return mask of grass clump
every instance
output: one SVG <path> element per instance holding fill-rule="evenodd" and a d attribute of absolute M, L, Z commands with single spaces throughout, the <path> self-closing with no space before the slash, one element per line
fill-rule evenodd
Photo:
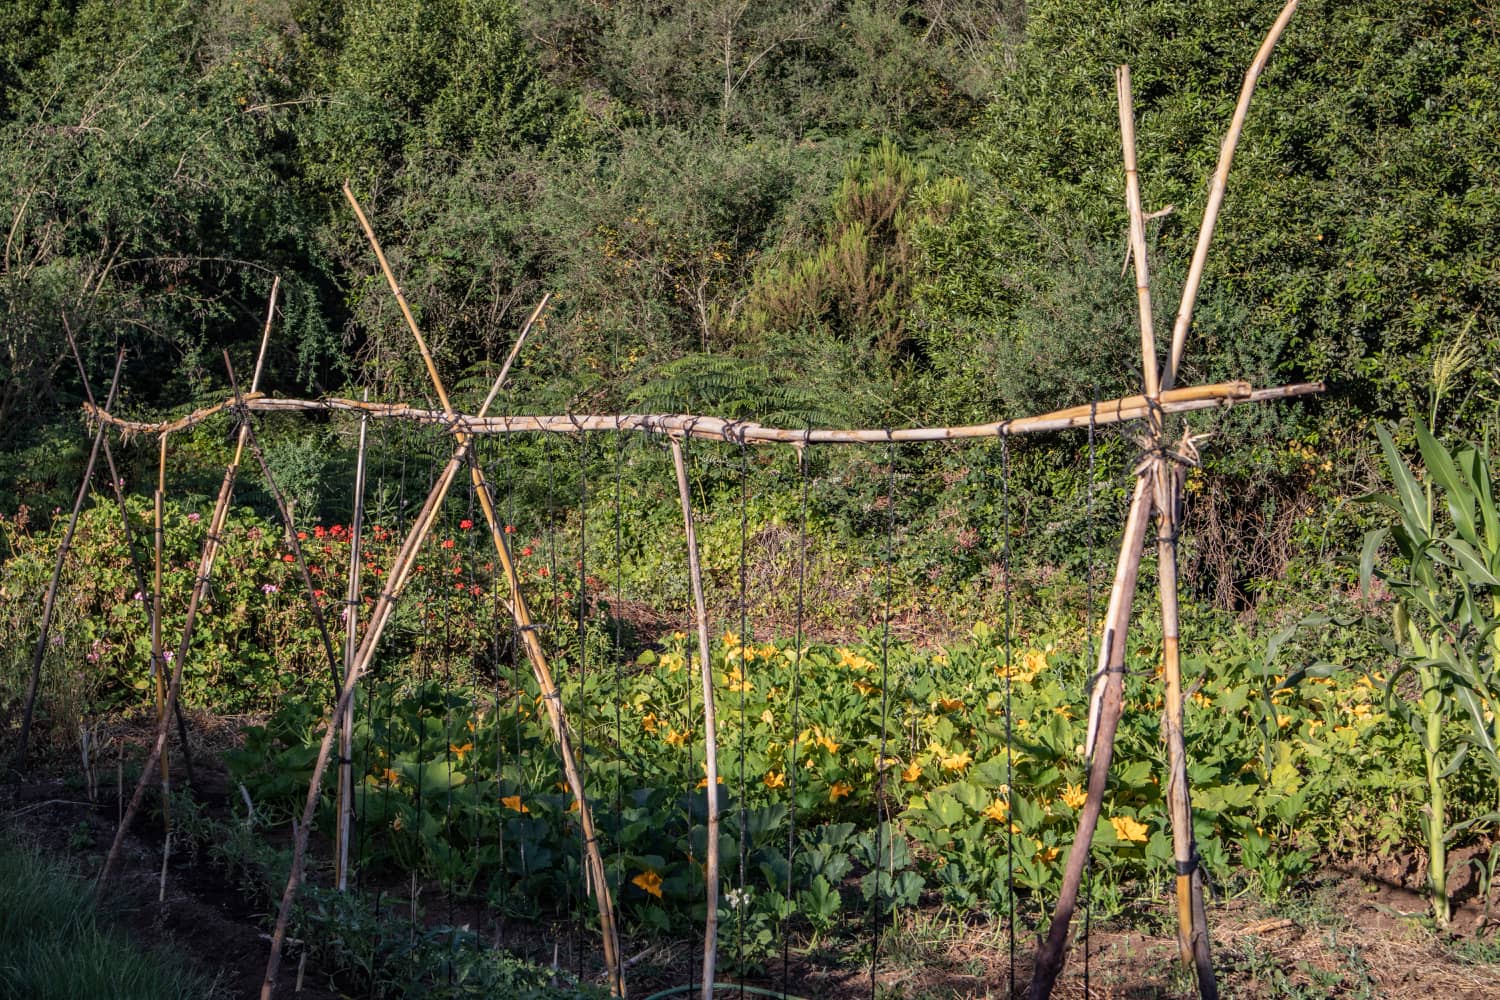
<path fill-rule="evenodd" d="M 101 926 L 89 883 L 64 864 L 47 857 L 31 845 L 0 845 L 0 998 L 29 998 L 33 1000 L 72 1000 L 82 997 L 109 997 L 115 1000 L 200 1000 L 220 994 L 215 984 L 171 957 L 139 948 L 122 935 Z"/>

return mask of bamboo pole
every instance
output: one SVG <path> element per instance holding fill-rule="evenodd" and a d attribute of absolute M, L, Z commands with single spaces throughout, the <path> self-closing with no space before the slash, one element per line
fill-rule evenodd
<path fill-rule="evenodd" d="M 702 1000 L 713 1000 L 717 947 L 717 913 L 719 889 L 719 829 L 720 821 L 715 709 L 709 632 L 698 549 L 691 505 L 691 497 L 682 444 L 679 438 L 673 437 L 670 443 L 684 523 L 692 590 L 694 600 L 704 704 L 707 805 L 707 822 L 705 872 L 707 899 L 703 961 Z"/>
<path fill-rule="evenodd" d="M 1158 520 L 1158 583 L 1162 610 L 1166 727 L 1169 765 L 1167 796 L 1173 836 L 1176 874 L 1177 932 L 1180 959 L 1184 965 L 1196 965 L 1200 993 L 1204 1000 L 1217 1000 L 1217 987 L 1207 948 L 1207 928 L 1197 920 L 1202 911 L 1200 895 L 1195 909 L 1192 888 L 1195 850 L 1182 721 L 1176 550 L 1181 474 L 1181 465 L 1169 467 L 1165 455 L 1164 427 L 1161 415 L 1153 411 L 1148 430 L 1155 450 L 1151 472 Z M 1144 210 L 1139 190 L 1131 80 L 1128 64 L 1117 68 L 1116 80 L 1128 209 L 1142 340 L 1142 357 L 1148 396 L 1155 396 L 1151 388 L 1156 379 L 1157 363 L 1144 232 Z"/>
<path fill-rule="evenodd" d="M 1182 964 L 1195 966 L 1201 996 L 1206 1000 L 1216 1000 L 1218 992 L 1212 964 L 1194 836 L 1184 734 L 1184 707 L 1181 681 L 1178 601 L 1177 546 L 1186 465 L 1182 462 L 1169 463 L 1160 457 L 1156 462 L 1155 488 L 1158 523 L 1157 541 L 1159 588 L 1162 612 L 1165 725 L 1168 750 L 1168 777 L 1167 798 L 1173 833 L 1179 953 Z M 1192 440 L 1186 437 L 1179 455 L 1185 460 L 1192 456 Z"/>
<path fill-rule="evenodd" d="M 1029 995 L 1030 1000 L 1046 1000 L 1051 994 L 1052 987 L 1065 962 L 1069 928 L 1082 880 L 1083 871 L 1102 806 L 1114 745 L 1114 737 L 1122 709 L 1127 633 L 1140 562 L 1153 501 L 1151 483 L 1152 467 L 1148 462 L 1137 469 L 1137 482 L 1128 513 L 1104 627 L 1104 635 L 1093 685 L 1099 707 L 1097 718 L 1091 717 L 1091 741 L 1097 736 L 1097 748 L 1092 749 L 1087 797 L 1080 814 L 1073 845 L 1068 855 L 1058 899 L 1046 939 L 1038 949 Z"/>
<path fill-rule="evenodd" d="M 1150 292 L 1149 271 L 1145 237 L 1145 222 L 1137 162 L 1130 70 L 1129 65 L 1120 65 L 1116 71 L 1117 97 L 1126 183 L 1125 191 L 1129 221 L 1129 243 L 1134 266 L 1141 344 L 1144 397 L 1153 403 L 1159 400 L 1161 392 Z M 1152 433 L 1160 434 L 1160 417 L 1154 410 L 1150 417 Z"/>
<path fill-rule="evenodd" d="M 262 1000 L 270 1000 L 278 973 L 293 901 L 302 878 L 308 839 L 315 814 L 322 781 L 340 721 L 347 716 L 359 677 L 366 672 L 395 606 L 409 579 L 415 559 L 433 524 L 457 473 L 468 457 L 473 438 L 466 438 L 456 444 L 454 452 L 435 482 L 384 578 L 387 583 L 376 600 L 355 657 L 348 667 L 317 756 L 300 822 L 295 828 L 292 865 L 280 903 L 261 994 Z M 502 370 L 479 413 L 487 412 L 507 372 Z"/>
<path fill-rule="evenodd" d="M 25 772 L 30 732 L 32 727 L 35 704 L 39 691 L 42 668 L 50 632 L 50 626 L 63 570 L 91 483 L 95 466 L 105 437 L 106 428 L 101 424 L 97 429 L 66 529 L 60 543 L 52 574 L 44 597 L 41 626 L 34 650 L 15 758 L 15 766 L 18 771 Z M 124 348 L 118 351 L 106 405 L 111 405 L 116 395 L 124 359 Z"/>
<path fill-rule="evenodd" d="M 1221 145 L 1220 156 L 1211 182 L 1209 195 L 1178 311 L 1174 324 L 1170 356 L 1163 382 L 1163 388 L 1171 388 L 1175 384 L 1218 216 L 1227 188 L 1228 175 L 1256 84 L 1276 45 L 1296 9 L 1298 0 L 1288 0 L 1264 39 L 1245 76 L 1230 126 Z"/>
<path fill-rule="evenodd" d="M 582 777 L 572 750 L 564 709 L 540 643 L 536 638 L 519 589 L 519 580 L 510 569 L 505 573 L 512 586 L 512 610 L 536 679 L 544 694 L 550 690 L 552 696 L 544 698 L 569 785 L 578 806 L 584 842 L 585 861 L 599 914 L 604 958 L 612 995 L 624 996 L 624 984 L 612 899 Z M 347 182 L 342 189 L 372 249 L 415 342 L 456 441 L 466 445 L 473 437 L 458 421 L 428 347 L 372 227 Z M 469 462 L 473 482 L 502 567 L 512 567 L 511 555 L 478 463 L 471 455 Z M 535 307 L 485 401 L 485 411 L 497 395 L 526 336 L 551 299 L 548 292 Z"/>
<path fill-rule="evenodd" d="M 748 444 L 846 444 L 943 441 L 1053 432 L 1090 426 L 1090 405 L 1082 405 L 1038 415 L 976 425 L 883 429 L 791 429 L 768 427 L 753 422 L 690 414 L 520 415 L 489 417 L 457 414 L 451 419 L 440 411 L 394 403 L 373 403 L 345 398 L 305 399 L 271 398 L 251 392 L 244 395 L 244 408 L 257 412 L 346 412 L 367 415 L 373 419 L 401 419 L 419 423 L 448 425 L 469 434 L 602 432 L 619 430 L 657 435 L 664 434 Z M 1323 393 L 1324 383 L 1316 382 L 1256 389 L 1244 382 L 1227 382 L 1162 391 L 1159 412 L 1179 413 Z M 233 406 L 228 399 L 177 419 L 158 422 L 132 421 L 86 403 L 83 409 L 86 420 L 106 422 L 126 435 L 173 432 L 194 426 Z M 1098 402 L 1093 421 L 1095 426 L 1142 419 L 1153 409 L 1142 395 Z"/>
<path fill-rule="evenodd" d="M 136 590 L 141 596 L 141 603 L 149 635 L 152 628 L 152 608 L 144 596 L 153 592 L 137 554 L 128 508 L 122 486 L 123 482 L 113 457 L 107 434 L 102 443 L 102 451 L 109 477 L 111 490 L 117 502 L 121 516 L 122 535 L 137 585 Z M 62 318 L 66 338 L 79 373 L 82 387 L 89 405 L 93 405 L 95 401 L 84 364 L 65 311 Z M 189 784 L 194 783 L 192 760 L 185 721 L 180 703 L 174 706 L 181 744 L 185 769 Z M 153 649 L 151 656 L 152 671 L 156 671 L 161 660 L 159 650 Z"/>
<path fill-rule="evenodd" d="M 345 618 L 344 666 L 346 674 L 357 652 L 361 586 L 361 538 L 364 515 L 364 497 L 366 485 L 366 452 L 368 420 L 367 416 L 361 418 L 356 459 L 354 505 L 350 528 L 351 538 Z M 352 728 L 355 706 L 352 697 L 340 724 L 340 747 L 338 792 L 336 801 L 338 821 L 336 831 L 336 887 L 340 892 L 347 888 L 349 843 L 353 801 L 352 786 Z"/>
<path fill-rule="evenodd" d="M 225 471 L 200 556 L 197 573 L 185 616 L 183 629 L 166 694 L 166 709 L 170 714 L 177 704 L 185 662 L 190 647 L 198 610 L 205 596 L 222 537 L 246 439 L 246 426 L 242 424 L 234 453 Z M 100 892 L 104 889 L 118 863 L 128 831 L 165 750 L 167 731 L 166 718 L 158 719 L 157 732 L 128 806 L 124 812 L 97 882 Z M 279 285 L 279 276 L 273 280 L 265 324 L 252 380 L 252 392 L 258 387 L 275 312 Z"/>

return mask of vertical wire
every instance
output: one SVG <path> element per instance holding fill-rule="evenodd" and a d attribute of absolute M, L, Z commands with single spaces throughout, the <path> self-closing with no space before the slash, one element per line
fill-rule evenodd
<path fill-rule="evenodd" d="M 808 487 L 807 446 L 811 432 L 809 428 L 803 443 L 797 450 L 800 485 L 799 547 L 794 636 L 795 650 L 791 680 L 792 723 L 788 762 L 786 770 L 789 805 L 789 822 L 786 860 L 787 868 L 785 900 L 790 907 L 793 901 L 793 868 L 796 846 L 797 790 L 797 748 L 800 723 L 800 675 L 803 668 L 803 642 L 807 548 Z M 789 939 L 782 921 L 778 918 L 783 941 L 782 968 L 782 993 L 786 993 L 789 987 Z"/>
<path fill-rule="evenodd" d="M 688 752 L 687 789 L 687 824 L 689 857 L 691 861 L 693 848 L 692 834 L 694 821 L 693 809 L 694 801 L 694 750 L 697 742 L 690 737 L 684 744 Z M 694 679 L 691 667 L 692 657 L 686 657 L 684 663 L 683 671 L 686 688 L 686 712 L 685 729 L 690 732 L 695 716 L 693 710 Z M 691 435 L 685 435 L 682 440 L 683 466 L 690 477 L 692 469 Z M 688 962 L 688 976 L 689 996 L 696 984 L 694 963 Z M 706 949 L 707 924 L 700 940 Z M 705 836 L 705 852 L 712 850 L 718 845 L 709 845 Z M 706 794 L 714 794 L 716 789 L 706 789 Z M 692 588 L 690 583 L 689 590 L 689 602 L 693 601 L 691 594 Z"/>
<path fill-rule="evenodd" d="M 1091 398 L 1088 431 L 1088 476 L 1086 488 L 1086 633 L 1088 643 L 1087 670 L 1091 671 L 1095 662 L 1096 650 L 1094 642 L 1095 560 L 1094 486 L 1096 471 L 1096 419 L 1098 403 L 1098 390 L 1096 385 Z M 1091 972 L 1092 850 L 1085 856 L 1084 883 L 1084 993 L 1089 996 Z"/>
<path fill-rule="evenodd" d="M 735 907 L 738 916 L 736 954 L 737 967 L 742 972 L 744 968 L 744 948 L 745 912 L 748 908 L 746 877 L 748 850 L 746 791 L 746 762 L 747 746 L 746 689 L 748 685 L 748 663 L 744 654 L 750 643 L 748 632 L 748 521 L 749 488 L 747 447 L 742 439 L 739 444 L 741 495 L 739 583 L 739 608 L 742 675 L 739 694 L 739 756 L 738 865 L 739 887 L 738 903 Z M 743 1000 L 745 992 L 742 973 L 738 996 Z"/>
<path fill-rule="evenodd" d="M 444 963 L 446 977 L 450 988 L 453 983 L 453 969 L 451 960 L 453 925 L 453 886 L 452 867 L 453 857 L 452 832 L 453 744 L 452 740 L 451 661 L 454 651 L 452 625 L 455 590 L 448 578 L 455 574 L 443 573 L 443 585 L 438 589 L 442 598 L 441 611 L 443 618 L 442 667 L 440 680 L 443 709 L 443 734 L 444 761 L 446 773 L 444 803 L 444 830 L 445 863 L 443 875 L 449 943 Z"/>
<path fill-rule="evenodd" d="M 896 447 L 887 429 L 888 480 L 887 485 L 887 527 L 884 557 L 884 603 L 881 648 L 881 724 L 879 750 L 876 760 L 876 787 L 875 791 L 876 821 L 873 879 L 875 891 L 872 896 L 873 927 L 870 978 L 870 1000 L 875 1000 L 881 923 L 881 905 L 884 899 L 880 886 L 884 830 L 882 817 L 888 736 L 889 686 L 889 646 L 893 580 L 893 550 L 896 503 L 895 489 Z M 894 840 L 891 846 L 891 867 L 894 868 Z"/>
<path fill-rule="evenodd" d="M 1003 528 L 1002 547 L 1002 568 L 1005 642 L 1004 651 L 1005 683 L 1006 785 L 1007 898 L 1009 994 L 1014 997 L 1016 989 L 1016 961 L 1014 832 L 1015 828 L 1013 805 L 1014 790 L 1013 719 L 1012 687 L 1014 634 L 1012 609 L 1011 544 L 1010 461 L 1008 432 L 1002 427 L 1001 436 Z"/>
<path fill-rule="evenodd" d="M 577 624 L 579 671 L 578 751 L 577 756 L 580 786 L 585 788 L 588 777 L 587 762 L 588 711 L 590 703 L 588 692 L 587 618 L 588 561 L 587 556 L 588 478 L 588 460 L 587 435 L 579 432 L 579 539 Z M 579 898 L 575 922 L 577 936 L 575 944 L 575 959 L 578 978 L 583 979 L 583 924 L 588 903 L 588 847 L 580 828 L 579 847 L 579 864 L 581 877 L 578 884 Z"/>
<path fill-rule="evenodd" d="M 613 683 L 615 755 L 623 762 L 622 709 L 622 662 L 624 654 L 622 606 L 624 590 L 623 561 L 623 477 L 625 438 L 617 420 L 615 434 L 614 558 L 615 562 L 615 583 L 612 613 L 614 621 Z M 617 831 L 623 827 L 623 795 L 624 773 L 623 768 L 615 772 L 614 819 L 617 830 L 615 848 L 616 884 L 624 886 L 623 838 Z M 616 355 L 618 352 L 618 335 L 616 335 Z"/>

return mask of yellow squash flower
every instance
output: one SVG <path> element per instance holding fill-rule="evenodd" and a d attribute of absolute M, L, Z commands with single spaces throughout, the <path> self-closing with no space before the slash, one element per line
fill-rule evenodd
<path fill-rule="evenodd" d="M 501 803 L 509 809 L 518 813 L 528 813 L 531 811 L 528 806 L 524 805 L 522 801 L 521 796 L 518 794 L 501 798 Z"/>
<path fill-rule="evenodd" d="M 632 883 L 654 897 L 662 899 L 662 877 L 654 871 L 649 869 L 630 879 Z"/>
<path fill-rule="evenodd" d="M 964 771 L 972 762 L 972 757 L 969 751 L 965 750 L 959 753 L 950 755 L 944 755 L 941 760 L 941 765 L 944 770 L 953 771 Z"/>
<path fill-rule="evenodd" d="M 461 762 L 466 754 L 473 750 L 473 746 L 472 742 L 466 742 L 464 745 L 450 744 L 449 751 L 456 755 L 457 759 Z"/>
<path fill-rule="evenodd" d="M 777 772 L 773 771 L 766 774 L 763 779 L 763 784 L 768 788 L 775 789 L 784 788 L 786 785 L 786 776 L 784 772 Z"/>
<path fill-rule="evenodd" d="M 389 786 L 395 786 L 399 784 L 400 776 L 398 772 L 389 768 L 385 768 L 382 772 L 382 778 Z"/>
<path fill-rule="evenodd" d="M 1070 808 L 1076 810 L 1082 807 L 1088 797 L 1080 784 L 1068 784 L 1063 790 L 1060 796 L 1062 802 Z"/>
<path fill-rule="evenodd" d="M 1060 853 L 1060 849 L 1055 846 L 1044 846 L 1039 842 L 1036 843 L 1037 848 L 1035 859 L 1043 864 L 1050 864 L 1057 859 Z"/>
<path fill-rule="evenodd" d="M 1002 799 L 997 799 L 984 809 L 982 814 L 988 818 L 998 822 L 1004 822 L 1009 815 L 1007 803 Z"/>
<path fill-rule="evenodd" d="M 939 697 L 935 706 L 945 712 L 953 712 L 964 708 L 964 703 L 962 699 L 955 698 Z"/>
<path fill-rule="evenodd" d="M 853 790 L 853 786 L 847 782 L 839 781 L 832 785 L 829 792 L 829 801 L 836 803 L 840 798 L 845 797 L 851 794 Z"/>
<path fill-rule="evenodd" d="M 772 713 L 768 708 L 761 713 L 760 719 L 763 723 L 770 725 L 774 723 L 774 717 Z"/>
<path fill-rule="evenodd" d="M 641 721 L 644 729 L 649 733 L 653 734 L 657 732 L 661 722 L 660 718 L 653 712 L 650 712 L 643 716 Z"/>
<path fill-rule="evenodd" d="M 1131 817 L 1125 816 L 1110 817 L 1109 821 L 1113 827 L 1117 838 L 1123 841 L 1145 843 L 1148 839 L 1148 827 Z"/>
<path fill-rule="evenodd" d="M 914 762 L 902 770 L 902 778 L 904 782 L 913 782 L 918 780 L 923 773 L 920 764 Z"/>
<path fill-rule="evenodd" d="M 855 679 L 852 684 L 860 694 L 867 697 L 876 693 L 880 690 L 878 686 L 859 679 Z"/>
<path fill-rule="evenodd" d="M 668 732 L 665 741 L 670 745 L 680 747 L 685 745 L 689 740 L 691 733 L 690 731 L 680 731 L 673 729 Z"/>

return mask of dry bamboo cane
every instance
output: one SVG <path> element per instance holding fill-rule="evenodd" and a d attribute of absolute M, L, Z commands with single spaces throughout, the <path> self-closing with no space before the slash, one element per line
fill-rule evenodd
<path fill-rule="evenodd" d="M 1140 330 L 1144 395 L 1149 404 L 1159 403 L 1161 390 L 1150 292 L 1148 260 L 1146 249 L 1144 212 L 1141 195 L 1137 160 L 1130 69 L 1128 65 L 1120 65 L 1116 71 L 1117 96 L 1126 182 L 1126 198 L 1129 221 L 1129 243 L 1133 260 Z M 1153 408 L 1150 419 L 1153 433 L 1160 433 L 1160 417 Z"/>
<path fill-rule="evenodd" d="M 1101 810 L 1113 750 L 1114 738 L 1122 707 L 1127 633 L 1140 562 L 1153 501 L 1152 468 L 1148 463 L 1137 471 L 1137 484 L 1128 513 L 1108 609 L 1104 622 L 1104 637 L 1093 687 L 1101 690 L 1096 749 L 1092 753 L 1086 801 L 1079 815 L 1078 828 L 1066 863 L 1061 887 L 1047 936 L 1037 953 L 1029 994 L 1030 1000 L 1047 1000 L 1065 961 L 1069 929 L 1082 879 L 1083 871 Z"/>
<path fill-rule="evenodd" d="M 183 629 L 166 695 L 166 710 L 169 715 L 177 705 L 183 672 L 194 630 L 198 610 L 206 593 L 227 520 L 229 506 L 246 438 L 246 429 L 242 426 L 232 458 L 226 468 L 200 556 L 198 570 L 185 615 Z M 119 861 L 126 836 L 165 750 L 168 721 L 159 718 L 156 734 L 129 804 L 124 812 L 97 882 L 100 892 L 105 887 Z M 279 292 L 279 275 L 273 281 L 265 324 L 252 380 L 252 391 L 258 388 Z"/>
<path fill-rule="evenodd" d="M 503 530 L 495 513 L 492 492 L 477 462 L 471 462 L 471 474 L 484 516 L 511 593 L 511 611 L 541 693 L 571 793 L 578 806 L 589 882 L 599 911 L 604 959 L 611 997 L 624 997 L 626 992 L 611 893 L 580 771 L 573 749 L 560 694 L 521 593 L 519 580 Z"/>
<path fill-rule="evenodd" d="M 316 760 L 300 822 L 295 828 L 292 864 L 280 904 L 261 994 L 262 1000 L 270 1000 L 278 973 L 292 905 L 302 877 L 307 844 L 329 755 L 341 721 L 347 716 L 359 677 L 366 671 L 397 601 L 407 583 L 417 554 L 430 529 L 460 467 L 467 459 L 472 439 L 467 439 L 457 444 L 447 464 L 439 475 L 385 576 L 386 584 L 376 600 L 358 650 L 348 667 Z M 485 412 L 497 393 L 506 373 L 502 371 L 480 412 Z"/>
<path fill-rule="evenodd" d="M 612 900 L 585 790 L 571 747 L 564 710 L 546 660 L 528 617 L 514 575 L 507 571 L 507 578 L 512 584 L 512 609 L 536 678 L 544 693 L 551 690 L 551 696 L 545 699 L 567 777 L 579 809 L 588 876 L 599 912 L 604 958 L 613 996 L 625 995 Z M 454 440 L 465 443 L 471 439 L 467 430 L 456 422 L 459 415 L 454 411 L 431 353 L 370 223 L 347 182 L 342 189 L 368 241 L 419 350 L 447 422 L 453 425 Z M 470 460 L 471 475 L 502 566 L 511 565 L 510 554 L 487 491 L 482 488 L 483 476 L 477 462 Z M 550 293 L 544 297 L 531 314 L 486 401 L 485 410 L 497 394 L 529 330 L 548 303 Z"/>
<path fill-rule="evenodd" d="M 1174 323 L 1170 355 L 1163 381 L 1163 389 L 1170 389 L 1176 382 L 1184 349 L 1218 216 L 1227 187 L 1228 175 L 1258 79 L 1297 6 L 1298 0 L 1288 0 L 1263 41 L 1245 76 L 1230 126 L 1222 143 L 1195 249 Z"/>
<path fill-rule="evenodd" d="M 322 781 L 340 721 L 345 717 L 359 678 L 366 669 L 414 564 L 415 557 L 436 518 L 437 513 L 468 451 L 468 443 L 459 445 L 433 486 L 412 528 L 395 557 L 386 579 L 386 586 L 377 599 L 358 652 L 347 670 L 322 740 L 299 823 L 295 823 L 292 865 L 280 904 L 265 976 L 260 995 L 263 1000 L 269 1000 L 273 993 L 293 902 L 302 877 L 308 839 L 315 815 Z"/>
<path fill-rule="evenodd" d="M 346 674 L 354 660 L 358 642 L 357 628 L 360 608 L 361 584 L 361 537 L 364 514 L 364 498 L 366 482 L 366 453 L 368 416 L 361 417 L 356 460 L 354 504 L 350 528 L 351 541 L 345 616 L 346 629 L 344 649 L 344 665 Z M 349 844 L 353 803 L 352 784 L 352 726 L 355 706 L 352 698 L 340 723 L 340 765 L 337 800 L 336 855 L 336 887 L 340 892 L 347 888 Z"/>
<path fill-rule="evenodd" d="M 1169 770 L 1168 797 L 1176 866 L 1177 937 L 1181 963 L 1193 965 L 1196 942 L 1203 942 L 1197 969 L 1200 993 L 1207 1000 L 1217 997 L 1216 979 L 1207 952 L 1207 927 L 1196 920 L 1203 908 L 1194 909 L 1191 872 L 1195 855 L 1190 800 L 1186 774 L 1186 751 L 1182 729 L 1180 665 L 1178 646 L 1176 556 L 1178 469 L 1169 469 L 1161 456 L 1164 450 L 1164 426 L 1161 412 L 1153 410 L 1148 421 L 1148 433 L 1156 451 L 1152 473 L 1159 527 L 1158 536 L 1159 589 L 1163 615 L 1164 651 L 1163 669 L 1166 691 Z M 1145 214 L 1140 194 L 1130 70 L 1127 64 L 1117 68 L 1116 79 L 1132 255 L 1134 259 L 1146 394 L 1151 399 L 1159 399 L 1156 351 L 1144 230 Z"/>
<path fill-rule="evenodd" d="M 713 1000 L 717 946 L 717 915 L 719 888 L 719 827 L 720 821 L 715 710 L 708 624 L 686 466 L 681 441 L 673 436 L 670 443 L 684 523 L 698 637 L 701 679 L 704 701 L 707 809 L 705 876 L 707 896 L 703 958 L 702 1000 Z"/>
<path fill-rule="evenodd" d="M 50 632 L 50 626 L 64 566 L 91 483 L 95 466 L 106 434 L 106 428 L 102 423 L 96 431 L 84 472 L 66 530 L 60 543 L 52 575 L 44 598 L 41 626 L 34 651 L 15 759 L 16 770 L 24 772 L 35 705 L 39 690 L 42 668 Z M 118 351 L 106 405 L 113 405 L 124 360 L 124 350 Z"/>
<path fill-rule="evenodd" d="M 975 425 L 881 429 L 786 429 L 704 415 L 686 414 L 609 414 L 513 415 L 481 418 L 464 413 L 449 417 L 445 412 L 395 403 L 374 403 L 344 398 L 302 399 L 270 398 L 258 393 L 245 393 L 244 407 L 256 412 L 345 412 L 365 414 L 375 419 L 399 419 L 450 426 L 474 435 L 543 432 L 573 434 L 617 430 L 751 444 L 781 443 L 792 445 L 927 442 L 1023 435 L 1087 428 L 1092 420 L 1094 427 L 1144 418 L 1153 408 L 1142 395 L 1070 407 L 1048 413 Z M 1178 413 L 1323 392 L 1321 382 L 1255 389 L 1243 380 L 1162 391 L 1159 409 L 1164 413 Z M 192 427 L 231 407 L 229 399 L 173 420 L 153 422 L 128 420 L 87 404 L 82 408 L 87 420 L 108 422 L 126 435 L 170 433 Z"/>
<path fill-rule="evenodd" d="M 102 443 L 102 451 L 109 477 L 111 490 L 117 502 L 121 516 L 122 535 L 128 555 L 131 568 L 134 573 L 149 635 L 152 629 L 153 615 L 152 606 L 146 602 L 145 595 L 153 592 L 136 553 L 134 535 L 119 473 L 106 435 Z M 80 353 L 66 314 L 62 318 L 66 338 L 80 375 L 81 384 L 88 402 L 92 405 L 95 400 Z M 188 784 L 195 782 L 185 720 L 179 703 L 174 712 L 178 726 Z M 154 647 L 151 653 L 152 670 L 156 671 L 161 660 L 159 649 Z"/>
<path fill-rule="evenodd" d="M 1177 574 L 1177 536 L 1180 525 L 1184 465 L 1159 458 L 1155 461 L 1155 505 L 1158 517 L 1158 570 L 1163 632 L 1163 670 L 1165 682 L 1165 726 L 1168 750 L 1168 780 L 1167 797 L 1173 832 L 1179 953 L 1182 963 L 1195 965 L 1202 1000 L 1216 1000 L 1218 993 L 1211 957 L 1194 836 L 1183 727 L 1184 708 L 1181 682 Z M 1191 448 L 1191 438 L 1184 442 L 1184 451 Z"/>

